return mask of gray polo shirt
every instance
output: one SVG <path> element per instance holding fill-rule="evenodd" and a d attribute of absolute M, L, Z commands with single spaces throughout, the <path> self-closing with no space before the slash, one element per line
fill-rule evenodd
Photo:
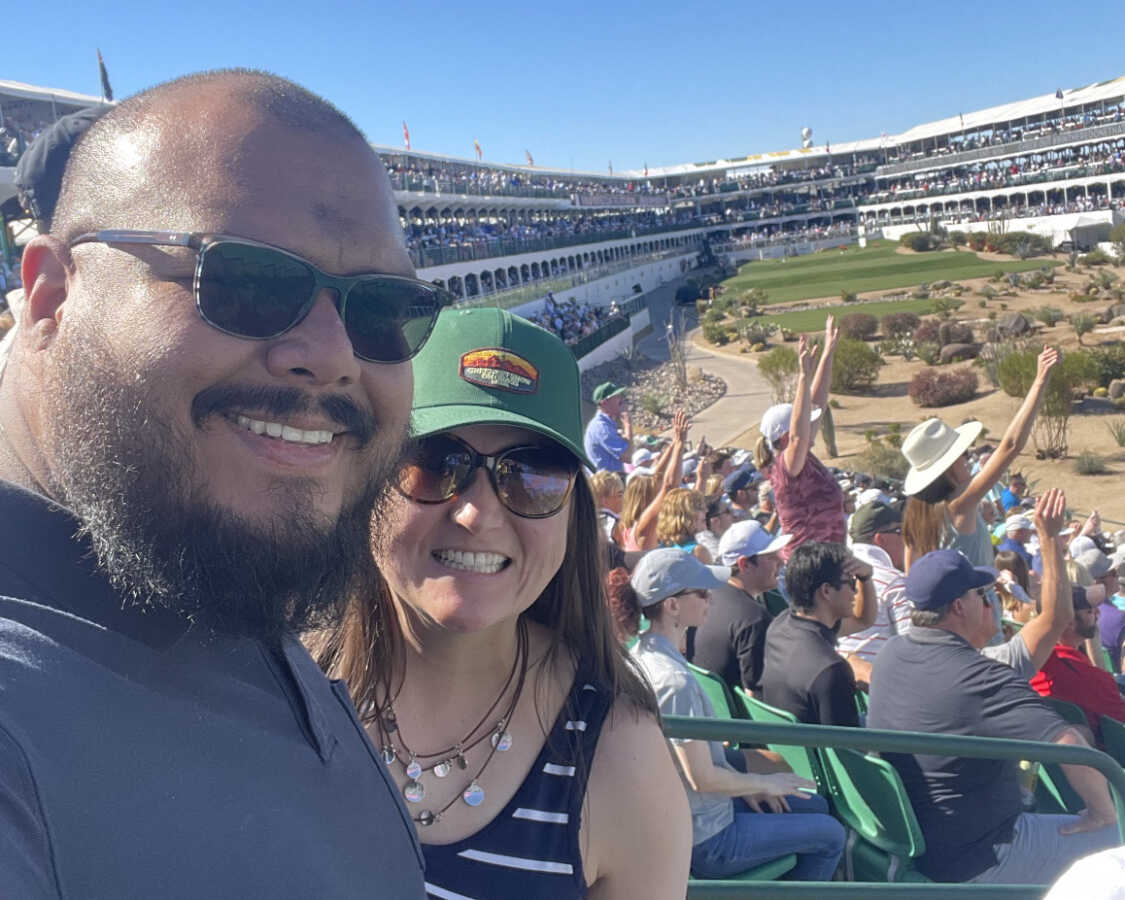
<path fill-rule="evenodd" d="M 687 665 L 686 658 L 662 635 L 646 631 L 630 651 L 643 670 L 653 688 L 662 714 L 682 716 L 715 717 L 714 708 Z M 733 822 L 733 803 L 730 797 L 721 794 L 697 792 L 691 788 L 681 772 L 691 809 L 693 830 L 693 846 L 711 837 Z M 712 762 L 717 768 L 734 769 L 727 761 L 721 741 L 708 741 Z M 672 738 L 671 743 L 684 744 L 688 740 Z"/>
<path fill-rule="evenodd" d="M 422 855 L 402 802 L 367 739 L 342 685 L 329 682 L 295 638 L 273 652 L 257 641 L 205 635 L 166 611 L 126 608 L 91 561 L 88 545 L 72 539 L 78 524 L 64 508 L 0 481 L 0 895 L 17 900 L 52 898 L 167 900 L 210 898 L 422 898 Z"/>

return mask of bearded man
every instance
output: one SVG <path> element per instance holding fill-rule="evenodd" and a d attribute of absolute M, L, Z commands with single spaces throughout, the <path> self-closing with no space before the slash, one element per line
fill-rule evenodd
<path fill-rule="evenodd" d="M 47 229 L 23 251 L 25 301 L 0 391 L 0 863 L 6 898 L 107 897 L 126 898 L 422 896 L 421 855 L 403 805 L 365 738 L 344 688 L 326 681 L 296 637 L 303 629 L 332 622 L 369 564 L 370 511 L 401 451 L 412 392 L 410 358 L 426 340 L 442 300 L 432 287 L 414 280 L 385 169 L 353 123 L 326 101 L 274 75 L 237 70 L 189 76 L 139 94 L 104 113 L 73 147 Z"/>

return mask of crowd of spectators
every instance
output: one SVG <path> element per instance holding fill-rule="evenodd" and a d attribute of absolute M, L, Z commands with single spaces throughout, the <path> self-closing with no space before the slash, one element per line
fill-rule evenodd
<path fill-rule="evenodd" d="M 37 109 L 35 104 L 17 103 L 0 103 L 0 165 L 14 166 L 23 152 L 38 135 L 51 124 L 54 119 L 49 110 L 45 112 Z"/>
<path fill-rule="evenodd" d="M 1035 492 L 1013 465 L 1026 442 L 1059 355 L 1044 350 L 1035 383 L 998 445 L 983 443 L 978 422 L 952 428 L 934 418 L 916 427 L 901 444 L 910 472 L 905 482 L 876 481 L 862 473 L 828 468 L 812 452 L 818 430 L 831 416 L 828 394 L 837 330 L 829 319 L 820 361 L 802 344 L 795 401 L 766 411 L 756 453 L 689 446 L 690 422 L 679 413 L 669 441 L 634 434 L 623 389 L 601 384 L 593 397 L 600 407 L 586 434 L 586 452 L 599 465 L 591 480 L 610 560 L 609 601 L 623 641 L 641 632 L 634 652 L 668 715 L 721 716 L 697 683 L 688 662 L 711 672 L 756 703 L 811 724 L 1014 738 L 1101 747 L 1104 716 L 1125 722 L 1125 591 L 1125 532 L 1104 529 L 1099 513 L 1068 517 L 1063 491 L 1050 486 Z M 898 771 L 929 848 L 914 863 L 930 879 L 952 882 L 1049 884 L 1074 860 L 1118 844 L 1113 805 L 1104 778 L 1091 768 L 1063 765 L 1062 774 L 1078 799 L 1064 810 L 1046 808 L 1015 761 L 884 754 Z M 797 853 L 804 879 L 830 877 L 834 844 L 817 805 L 794 808 L 767 845 L 760 813 L 736 800 L 767 788 L 738 773 L 789 770 L 784 763 L 702 741 L 672 741 L 693 810 L 693 870 L 698 877 L 723 877 L 764 861 L 745 852 L 756 840 L 776 854 Z M 1044 698 L 1081 707 L 1089 727 L 1064 720 Z M 640 631 L 641 614 L 652 624 Z"/>
<path fill-rule="evenodd" d="M 597 306 L 587 303 L 579 303 L 574 297 L 558 302 L 550 291 L 541 310 L 525 317 L 555 334 L 568 345 L 572 345 L 595 331 L 619 313 L 615 304 L 608 306 Z"/>

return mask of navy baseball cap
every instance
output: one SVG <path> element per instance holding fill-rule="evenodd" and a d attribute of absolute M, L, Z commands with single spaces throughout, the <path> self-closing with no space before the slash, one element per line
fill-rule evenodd
<path fill-rule="evenodd" d="M 941 549 L 926 554 L 912 566 L 906 579 L 906 595 L 917 609 L 934 611 L 943 608 L 972 589 L 984 587 L 995 582 L 998 576 L 996 569 L 974 566 L 961 552 L 951 549 Z"/>

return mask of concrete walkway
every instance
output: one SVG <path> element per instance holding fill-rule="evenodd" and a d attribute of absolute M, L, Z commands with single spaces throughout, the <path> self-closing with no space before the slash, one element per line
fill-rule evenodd
<path fill-rule="evenodd" d="M 684 327 L 688 329 L 687 340 L 688 344 L 687 365 L 700 367 L 706 373 L 719 377 L 726 382 L 727 392 L 723 397 L 693 417 L 692 438 L 694 443 L 704 436 L 712 447 L 725 446 L 758 422 L 765 411 L 772 403 L 772 389 L 759 372 L 753 354 L 744 357 L 715 353 L 702 349 L 696 339 L 700 337 L 694 305 L 676 306 L 674 300 L 675 291 L 684 281 L 676 280 L 653 290 L 647 297 L 653 329 L 651 334 L 638 343 L 638 349 L 651 359 L 667 360 L 669 356 L 665 336 L 669 315 L 676 311 L 683 316 Z"/>

